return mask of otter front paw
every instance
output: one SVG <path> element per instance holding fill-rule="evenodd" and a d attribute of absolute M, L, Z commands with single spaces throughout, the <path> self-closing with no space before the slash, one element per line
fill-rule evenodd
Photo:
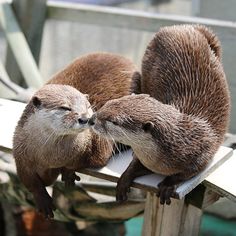
<path fill-rule="evenodd" d="M 117 183 L 116 192 L 116 201 L 121 202 L 127 201 L 128 197 L 128 192 L 130 192 L 130 181 L 128 181 L 124 178 L 121 177 L 118 181 Z"/>
<path fill-rule="evenodd" d="M 157 195 L 160 199 L 160 204 L 164 205 L 165 204 L 170 205 L 171 203 L 171 197 L 173 198 L 177 198 L 177 192 L 176 194 L 177 185 L 173 184 L 171 184 L 169 177 L 166 177 L 162 182 L 158 184 L 158 190 Z"/>
<path fill-rule="evenodd" d="M 65 185 L 66 188 L 75 186 L 75 181 L 77 181 L 75 180 L 80 181 L 80 177 L 76 175 L 74 171 L 66 169 L 63 169 L 62 172 L 62 181 L 64 181 Z"/>
<path fill-rule="evenodd" d="M 49 219 L 54 217 L 53 210 L 56 210 L 56 208 L 53 203 L 53 199 L 48 195 L 44 194 L 40 194 L 36 193 L 35 192 L 34 197 L 36 204 L 36 206 L 39 212 L 40 213 L 45 216 L 45 218 Z"/>

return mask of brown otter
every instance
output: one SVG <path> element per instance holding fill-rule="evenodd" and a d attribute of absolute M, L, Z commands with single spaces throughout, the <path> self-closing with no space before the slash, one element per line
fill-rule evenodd
<path fill-rule="evenodd" d="M 46 185 L 51 185 L 61 172 L 66 185 L 73 185 L 75 180 L 80 179 L 75 175 L 74 171 L 87 167 L 100 167 L 105 165 L 110 157 L 113 150 L 111 142 L 98 136 L 89 129 L 86 129 L 88 120 L 93 114 L 92 107 L 96 111 L 106 102 L 111 99 L 118 98 L 129 94 L 133 91 L 132 82 L 132 76 L 137 77 L 138 73 L 133 63 L 129 60 L 121 56 L 107 53 L 97 53 L 84 56 L 76 60 L 56 75 L 43 87 L 34 95 L 26 107 L 16 128 L 13 141 L 13 154 L 15 158 L 17 168 L 17 172 L 22 182 L 33 195 L 38 209 L 47 217 L 53 217 L 53 207 L 52 199 L 47 192 L 45 188 Z M 89 95 L 89 100 L 85 94 Z"/>
<path fill-rule="evenodd" d="M 158 194 L 161 204 L 171 204 L 170 197 L 175 197 L 175 189 L 179 183 L 194 176 L 204 169 L 210 161 L 222 142 L 228 125 L 230 108 L 229 92 L 221 61 L 220 43 L 215 35 L 204 26 L 195 25 L 179 25 L 181 26 L 163 27 L 153 38 L 147 48 L 142 61 L 142 72 L 140 88 L 142 93 L 146 93 L 152 95 L 133 95 L 107 102 L 93 117 L 89 122 L 97 133 L 107 137 L 111 136 L 115 140 L 131 146 L 134 153 L 134 158 L 130 165 L 120 178 L 117 187 L 117 200 L 127 200 L 127 192 L 134 178 L 148 172 L 148 170 L 168 176 L 158 185 L 159 189 Z"/>

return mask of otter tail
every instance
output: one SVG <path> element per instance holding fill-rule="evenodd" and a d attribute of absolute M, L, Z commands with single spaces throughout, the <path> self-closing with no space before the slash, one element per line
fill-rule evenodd
<path fill-rule="evenodd" d="M 198 30 L 207 40 L 209 45 L 210 45 L 211 50 L 213 51 L 216 57 L 220 60 L 221 60 L 221 45 L 217 36 L 209 29 L 202 25 L 198 25 L 194 26 L 194 29 Z"/>

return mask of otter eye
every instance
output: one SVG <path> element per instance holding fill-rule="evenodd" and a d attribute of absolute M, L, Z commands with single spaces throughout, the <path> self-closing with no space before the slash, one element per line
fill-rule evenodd
<path fill-rule="evenodd" d="M 144 124 L 143 123 L 142 127 L 145 132 L 151 131 L 154 127 L 154 124 L 152 122 L 148 122 Z"/>
<path fill-rule="evenodd" d="M 68 111 L 72 111 L 72 109 L 70 107 L 62 106 L 58 108 L 61 110 Z"/>

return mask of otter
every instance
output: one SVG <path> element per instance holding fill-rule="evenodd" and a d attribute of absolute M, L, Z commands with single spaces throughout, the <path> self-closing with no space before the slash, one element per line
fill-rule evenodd
<path fill-rule="evenodd" d="M 55 207 L 52 199 L 46 190 L 45 186 L 51 185 L 57 178 L 60 173 L 66 186 L 73 186 L 75 181 L 80 179 L 74 172 L 84 168 L 95 168 L 104 166 L 107 162 L 112 154 L 113 150 L 113 143 L 106 139 L 100 137 L 88 128 L 88 120 L 92 116 L 93 112 L 102 107 L 108 100 L 118 98 L 130 94 L 136 89 L 133 85 L 132 78 L 138 78 L 139 73 L 137 72 L 136 67 L 130 60 L 118 55 L 106 53 L 93 53 L 81 57 L 77 59 L 60 72 L 53 76 L 51 80 L 34 94 L 32 98 L 27 105 L 21 117 L 15 130 L 13 141 L 13 154 L 16 164 L 18 176 L 22 182 L 33 195 L 38 210 L 48 218 L 52 218 Z"/>
<path fill-rule="evenodd" d="M 229 123 L 230 105 L 229 91 L 221 60 L 221 49 L 219 40 L 213 32 L 204 26 L 198 25 L 180 25 L 161 28 L 148 45 L 142 60 L 142 71 L 140 85 L 141 95 L 130 95 L 107 102 L 89 121 L 90 125 L 96 133 L 107 138 L 111 137 L 115 140 L 131 146 L 133 150 L 133 160 L 120 178 L 117 185 L 117 200 L 124 202 L 127 198 L 127 193 L 134 178 L 152 172 L 167 175 L 158 186 L 157 195 L 160 199 L 161 204 L 171 204 L 171 197 L 177 197 L 175 190 L 180 183 L 196 175 L 206 167 L 218 149 L 223 140 Z"/>

